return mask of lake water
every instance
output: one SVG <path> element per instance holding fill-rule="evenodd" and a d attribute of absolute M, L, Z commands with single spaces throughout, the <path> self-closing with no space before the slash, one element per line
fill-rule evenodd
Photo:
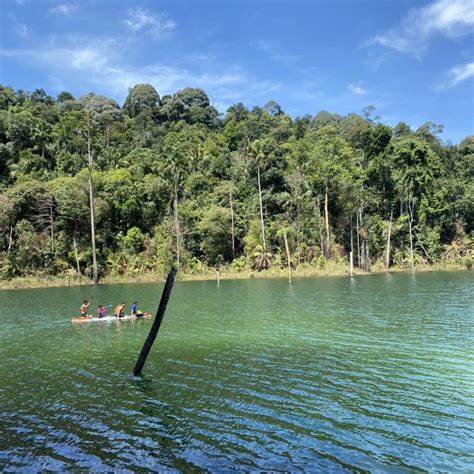
<path fill-rule="evenodd" d="M 77 315 L 81 299 L 94 295 L 96 303 L 111 304 L 138 299 L 143 309 L 155 312 L 163 284 L 145 284 L 73 288 L 0 291 L 0 470 L 45 470 L 144 471 L 169 469 L 179 471 L 281 470 L 302 471 L 381 471 L 400 472 L 418 470 L 461 472 L 474 471 L 474 271 L 402 274 L 296 279 L 290 287 L 286 280 L 260 280 L 176 283 L 162 327 L 140 378 L 130 375 L 152 321 L 71 324 L 70 318 Z"/>

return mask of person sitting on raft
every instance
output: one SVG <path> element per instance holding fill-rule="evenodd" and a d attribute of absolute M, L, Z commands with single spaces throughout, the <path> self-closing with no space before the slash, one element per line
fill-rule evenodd
<path fill-rule="evenodd" d="M 88 300 L 83 300 L 83 302 L 80 308 L 80 316 L 83 317 L 90 317 L 92 316 L 88 314 L 88 310 L 90 305 L 92 301 L 92 299 Z"/>
<path fill-rule="evenodd" d="M 137 317 L 135 318 L 140 318 L 144 316 L 143 312 L 139 310 L 138 311 L 137 304 L 138 306 L 138 301 L 135 301 L 131 306 L 131 315 Z"/>
<path fill-rule="evenodd" d="M 123 317 L 124 315 L 123 310 L 125 306 L 125 302 L 124 302 L 120 304 L 114 309 L 114 315 L 119 318 Z"/>
<path fill-rule="evenodd" d="M 100 318 L 106 317 L 106 307 L 103 305 L 99 305 L 97 312 L 97 317 Z"/>

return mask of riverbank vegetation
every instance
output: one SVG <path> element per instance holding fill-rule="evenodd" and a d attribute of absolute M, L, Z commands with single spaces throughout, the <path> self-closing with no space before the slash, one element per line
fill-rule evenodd
<path fill-rule="evenodd" d="M 456 145 L 443 143 L 438 136 L 443 126 L 427 123 L 416 130 L 401 122 L 393 128 L 380 122 L 371 106 L 359 114 L 342 116 L 324 111 L 302 117 L 290 118 L 275 101 L 250 110 L 242 104 L 233 105 L 223 114 L 218 113 L 203 90 L 187 88 L 162 98 L 152 86 L 140 84 L 131 89 L 122 107 L 112 99 L 91 93 L 76 99 L 66 91 L 53 98 L 40 89 L 31 93 L 0 86 L 0 280 L 33 279 L 56 281 L 143 278 L 161 276 L 174 263 L 183 275 L 227 274 L 232 275 L 277 275 L 290 268 L 301 274 L 347 267 L 351 251 L 358 273 L 393 267 L 409 269 L 437 265 L 471 268 L 474 258 L 474 136 L 469 136 Z"/>

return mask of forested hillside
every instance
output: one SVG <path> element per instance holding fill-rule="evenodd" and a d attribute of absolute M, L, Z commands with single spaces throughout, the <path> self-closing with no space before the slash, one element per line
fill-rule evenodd
<path fill-rule="evenodd" d="M 468 136 L 457 145 L 443 144 L 438 137 L 442 127 L 428 122 L 415 131 L 402 122 L 393 128 L 381 123 L 370 106 L 360 115 L 339 116 L 325 111 L 291 119 L 275 101 L 250 110 L 241 104 L 232 105 L 223 116 L 211 104 L 204 90 L 189 88 L 161 97 L 151 85 L 138 85 L 131 89 L 122 107 L 114 100 L 91 93 L 77 99 L 66 91 L 53 98 L 40 89 L 31 93 L 0 86 L 0 279 L 31 275 L 93 275 L 93 244 L 90 211 L 94 209 L 95 237 L 99 275 L 133 275 L 149 272 L 164 273 L 174 260 L 182 271 L 192 273 L 207 267 L 229 266 L 234 270 L 286 267 L 288 257 L 293 267 L 324 266 L 330 260 L 345 262 L 352 247 L 355 265 L 368 272 L 374 266 L 396 265 L 410 268 L 412 257 L 416 266 L 448 259 L 469 266 L 473 260 L 474 190 L 474 136 Z"/>

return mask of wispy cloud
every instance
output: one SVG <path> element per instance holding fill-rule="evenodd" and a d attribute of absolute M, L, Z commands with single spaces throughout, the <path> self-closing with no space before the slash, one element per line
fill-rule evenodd
<path fill-rule="evenodd" d="M 367 94 L 367 90 L 363 87 L 361 82 L 357 83 L 352 83 L 347 86 L 348 90 L 349 90 L 354 94 L 360 96 L 368 95 Z"/>
<path fill-rule="evenodd" d="M 26 24 L 19 22 L 14 15 L 10 15 L 10 18 L 12 22 L 12 26 L 14 31 L 20 38 L 25 39 L 29 37 L 30 31 Z"/>
<path fill-rule="evenodd" d="M 272 42 L 264 39 L 260 39 L 250 44 L 252 44 L 256 48 L 270 56 L 273 60 L 287 64 L 293 63 L 300 59 L 300 55 L 289 54 L 284 52 L 279 48 Z"/>
<path fill-rule="evenodd" d="M 203 88 L 214 100 L 216 105 L 222 110 L 234 103 L 240 101 L 253 102 L 280 88 L 279 84 L 271 81 L 259 80 L 236 67 L 227 67 L 226 72 L 215 65 L 204 71 L 171 65 L 151 63 L 140 66 L 123 63 L 123 58 L 127 56 L 124 52 L 127 47 L 121 40 L 110 38 L 96 38 L 92 39 L 76 38 L 62 38 L 41 47 L 29 49 L 0 50 L 0 56 L 7 57 L 21 61 L 34 62 L 46 68 L 54 78 L 54 84 L 68 84 L 72 86 L 79 82 L 82 89 L 89 87 L 99 91 L 106 91 L 119 101 L 124 100 L 129 88 L 139 83 L 150 83 L 162 94 L 170 94 L 187 86 Z"/>
<path fill-rule="evenodd" d="M 140 8 L 135 8 L 128 11 L 128 14 L 124 21 L 125 24 L 130 31 L 135 32 L 142 31 L 156 37 L 165 35 L 173 30 L 176 26 L 175 21 L 167 17 L 163 14 L 153 13 L 148 10 Z"/>
<path fill-rule="evenodd" d="M 30 49 L 26 48 L 22 49 L 0 49 L 0 57 L 6 57 L 22 61 L 27 61 L 49 67 L 53 71 L 67 73 L 73 72 L 98 71 L 108 63 L 107 55 L 110 49 L 105 41 L 101 41 L 99 46 L 92 45 L 72 46 L 57 46 L 54 41 L 46 46 Z"/>
<path fill-rule="evenodd" d="M 430 39 L 436 34 L 440 34 L 449 38 L 453 38 L 472 33 L 472 29 L 474 25 L 474 2 L 470 0 L 436 0 L 423 7 L 410 9 L 400 25 L 384 33 L 377 35 L 370 40 L 368 44 L 377 44 L 396 51 L 404 53 L 421 54 L 427 47 Z"/>
<path fill-rule="evenodd" d="M 474 61 L 466 64 L 457 66 L 451 69 L 448 74 L 450 79 L 449 82 L 448 87 L 453 87 L 466 80 L 470 78 L 474 77 Z"/>
<path fill-rule="evenodd" d="M 70 3 L 59 3 L 49 9 L 49 12 L 53 14 L 59 14 L 67 16 L 71 15 L 73 13 L 78 10 L 78 6 L 76 4 Z"/>

